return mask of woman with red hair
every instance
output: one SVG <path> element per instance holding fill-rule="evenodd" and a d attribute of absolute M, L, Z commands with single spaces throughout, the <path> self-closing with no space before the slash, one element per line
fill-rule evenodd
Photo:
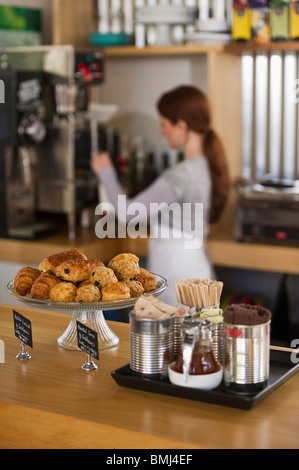
<path fill-rule="evenodd" d="M 165 218 L 172 226 L 172 234 L 167 238 L 161 236 L 161 217 L 159 221 L 160 226 L 158 232 L 151 227 L 151 234 L 159 232 L 160 236 L 150 237 L 148 263 L 147 268 L 152 272 L 165 276 L 169 286 L 163 295 L 163 300 L 172 304 L 176 303 L 174 281 L 190 278 L 216 278 L 204 243 L 209 232 L 210 224 L 218 221 L 226 203 L 230 187 L 229 173 L 225 154 L 221 141 L 211 126 L 209 103 L 205 94 L 195 86 L 184 85 L 175 88 L 163 94 L 157 102 L 161 132 L 172 149 L 183 149 L 183 160 L 167 169 L 146 189 L 132 198 L 126 199 L 127 206 L 134 202 L 144 203 L 148 216 L 152 216 L 152 208 L 164 203 L 170 208 L 177 204 L 181 209 L 179 222 L 173 215 L 173 220 Z M 108 153 L 92 154 L 91 166 L 106 189 L 109 199 L 116 209 L 118 196 L 124 194 Z M 125 223 L 129 220 L 127 214 L 117 213 L 117 217 Z M 200 229 L 198 224 L 200 211 Z"/>

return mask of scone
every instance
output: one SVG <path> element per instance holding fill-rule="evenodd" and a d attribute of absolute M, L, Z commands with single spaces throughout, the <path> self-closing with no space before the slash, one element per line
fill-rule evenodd
<path fill-rule="evenodd" d="M 63 280 L 73 282 L 80 282 L 89 279 L 92 271 L 97 267 L 104 266 L 103 262 L 98 260 L 75 260 L 73 261 L 67 261 L 62 263 L 56 267 L 55 271 L 55 275 Z"/>
<path fill-rule="evenodd" d="M 30 293 L 32 298 L 38 299 L 41 300 L 45 300 L 49 298 L 49 293 L 52 288 L 57 284 L 61 282 L 60 279 L 55 276 L 51 271 L 46 271 L 48 272 L 41 273 L 40 275 L 33 284 Z"/>
<path fill-rule="evenodd" d="M 129 262 L 127 261 L 133 262 L 138 265 L 139 263 L 139 259 L 136 255 L 129 253 L 123 253 L 117 255 L 110 260 L 108 264 L 108 267 L 113 269 L 113 264 L 117 262 L 122 261 Z"/>
<path fill-rule="evenodd" d="M 73 283 L 69 282 L 61 282 L 57 284 L 50 290 L 49 294 L 49 298 L 54 301 L 67 302 L 73 302 L 75 299 L 77 289 L 75 285 Z"/>
<path fill-rule="evenodd" d="M 83 259 L 81 260 L 86 260 L 87 258 L 82 252 L 76 249 L 70 249 L 62 252 L 61 252 L 51 255 L 43 260 L 41 262 L 38 267 L 39 271 L 43 272 L 50 271 L 54 273 L 57 266 L 64 262 L 69 261 Z"/>
<path fill-rule="evenodd" d="M 98 267 L 93 270 L 89 279 L 91 283 L 100 289 L 108 285 L 109 284 L 118 282 L 118 280 L 113 270 L 104 266 L 105 267 Z"/>
<path fill-rule="evenodd" d="M 144 292 L 144 289 L 141 283 L 138 281 L 127 279 L 126 279 L 122 281 L 122 282 L 129 287 L 130 291 L 130 297 L 137 297 L 141 296 Z"/>
<path fill-rule="evenodd" d="M 136 279 L 140 272 L 140 269 L 138 264 L 137 264 L 133 261 L 129 261 L 119 260 L 121 261 L 117 261 L 112 264 L 112 268 L 115 274 L 119 281 L 121 281 L 125 279 Z"/>
<path fill-rule="evenodd" d="M 91 285 L 91 281 L 88 279 L 86 280 L 85 280 L 81 282 L 77 285 L 78 288 L 81 287 L 89 285 Z"/>
<path fill-rule="evenodd" d="M 40 271 L 34 268 L 30 267 L 24 267 L 18 271 L 14 279 L 14 287 L 17 293 L 22 296 L 25 296 L 30 293 L 33 284 L 36 280 L 41 274 Z"/>
<path fill-rule="evenodd" d="M 78 288 L 76 294 L 75 301 L 80 302 L 96 302 L 101 300 L 101 291 L 95 286 L 91 284 L 87 285 L 84 285 Z"/>
<path fill-rule="evenodd" d="M 144 268 L 140 268 L 140 272 L 136 279 L 138 281 L 142 284 L 145 292 L 147 293 L 151 292 L 156 289 L 156 280 L 155 276 L 145 269 Z"/>
<path fill-rule="evenodd" d="M 130 290 L 128 286 L 121 282 L 116 282 L 118 283 L 112 283 L 102 288 L 102 301 L 109 301 L 130 298 Z"/>

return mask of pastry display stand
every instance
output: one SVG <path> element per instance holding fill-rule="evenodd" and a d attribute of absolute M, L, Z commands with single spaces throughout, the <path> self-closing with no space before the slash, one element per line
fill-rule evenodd
<path fill-rule="evenodd" d="M 42 300 L 34 299 L 29 296 L 22 296 L 16 293 L 13 281 L 10 281 L 7 287 L 9 293 L 17 300 L 29 306 L 41 309 L 60 311 L 72 313 L 72 317 L 69 324 L 66 329 L 57 340 L 59 346 L 68 349 L 81 351 L 77 344 L 77 321 L 87 325 L 88 327 L 96 332 L 98 336 L 98 348 L 101 350 L 115 347 L 119 344 L 119 339 L 107 324 L 104 315 L 104 311 L 124 309 L 124 308 L 133 307 L 138 299 L 138 297 L 104 302 L 84 303 L 86 302 L 60 302 L 48 300 Z M 143 294 L 146 296 L 150 295 L 157 296 L 161 294 L 167 287 L 167 282 L 164 277 L 154 274 L 156 278 L 156 289 L 148 294 Z"/>

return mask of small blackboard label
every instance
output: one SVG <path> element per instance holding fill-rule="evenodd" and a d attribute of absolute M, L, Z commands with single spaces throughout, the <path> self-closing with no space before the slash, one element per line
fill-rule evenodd
<path fill-rule="evenodd" d="M 33 348 L 32 334 L 32 330 L 31 321 L 26 318 L 22 315 L 14 310 L 13 311 L 14 325 L 15 335 L 23 344 Z"/>
<path fill-rule="evenodd" d="M 78 347 L 94 358 L 99 360 L 98 343 L 98 337 L 97 332 L 96 332 L 85 325 L 77 321 L 77 337 Z"/>

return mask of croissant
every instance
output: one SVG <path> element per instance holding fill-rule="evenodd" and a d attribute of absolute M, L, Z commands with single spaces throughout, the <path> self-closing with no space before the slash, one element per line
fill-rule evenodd
<path fill-rule="evenodd" d="M 16 291 L 19 295 L 25 296 L 30 293 L 33 284 L 40 275 L 40 271 L 34 268 L 30 267 L 24 267 L 18 271 L 14 279 L 14 287 Z"/>
<path fill-rule="evenodd" d="M 62 263 L 67 261 L 78 260 L 86 260 L 87 258 L 82 252 L 76 249 L 70 249 L 49 256 L 49 257 L 43 259 L 39 265 L 38 267 L 39 271 L 43 272 L 50 271 L 53 273 L 55 272 L 55 268 L 61 264 Z"/>
<path fill-rule="evenodd" d="M 48 299 L 50 290 L 58 283 L 62 281 L 56 277 L 51 271 L 46 271 L 48 272 L 41 273 L 39 277 L 37 279 L 32 286 L 30 293 L 32 298 L 43 300 Z"/>

